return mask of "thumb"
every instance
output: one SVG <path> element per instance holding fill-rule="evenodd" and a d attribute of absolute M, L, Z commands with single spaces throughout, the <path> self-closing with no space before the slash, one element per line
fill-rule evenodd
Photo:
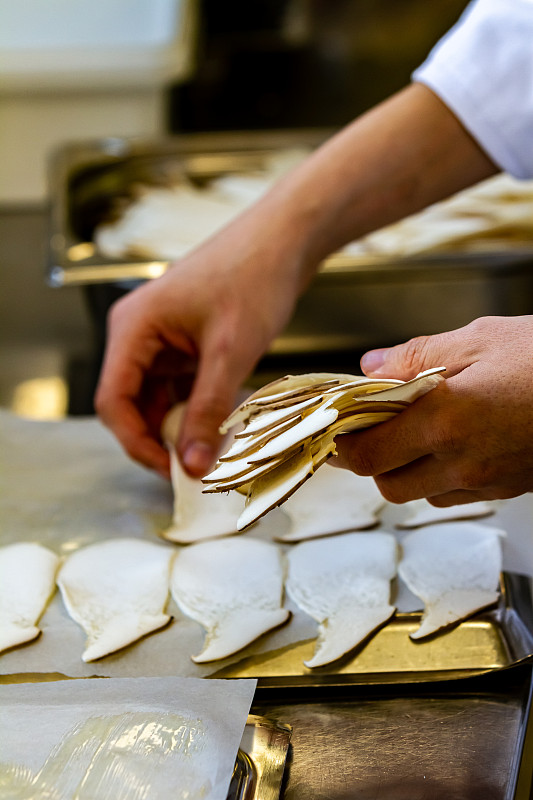
<path fill-rule="evenodd" d="M 466 359 L 458 340 L 458 330 L 435 335 L 417 337 L 397 346 L 368 351 L 361 359 L 361 366 L 364 373 L 372 377 L 389 377 L 404 380 L 408 380 L 414 377 L 420 372 L 431 368 L 445 366 L 447 378 L 458 373 L 470 363 L 470 359 Z"/>

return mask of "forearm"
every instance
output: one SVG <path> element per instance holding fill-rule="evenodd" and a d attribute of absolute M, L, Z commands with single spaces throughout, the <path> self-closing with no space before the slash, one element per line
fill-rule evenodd
<path fill-rule="evenodd" d="M 347 243 L 423 208 L 497 172 L 497 168 L 444 104 L 425 86 L 413 84 L 358 119 L 322 146 L 300 167 L 288 176 L 263 199 L 254 211 L 263 215 L 267 226 L 278 238 L 284 252 L 299 252 L 300 284 L 304 287 L 322 259 Z"/>

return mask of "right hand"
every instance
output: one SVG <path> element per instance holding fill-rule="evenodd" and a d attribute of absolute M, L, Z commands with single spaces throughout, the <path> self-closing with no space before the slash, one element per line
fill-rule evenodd
<path fill-rule="evenodd" d="M 258 232 L 254 215 L 249 223 L 245 214 L 238 222 L 232 224 L 169 269 L 165 275 L 140 287 L 118 301 L 111 309 L 108 324 L 108 341 L 95 401 L 97 412 L 132 458 L 168 477 L 169 456 L 160 439 L 161 420 L 173 404 L 190 396 L 177 447 L 182 462 L 188 473 L 199 478 L 208 471 L 216 457 L 220 441 L 218 427 L 233 408 L 239 387 L 289 318 L 299 290 L 299 274 L 296 263 L 291 270 L 291 257 L 284 257 L 276 238 L 268 235 L 268 222 Z"/>

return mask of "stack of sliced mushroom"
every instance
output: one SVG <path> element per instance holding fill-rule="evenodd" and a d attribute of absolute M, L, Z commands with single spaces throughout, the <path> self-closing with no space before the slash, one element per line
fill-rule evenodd
<path fill-rule="evenodd" d="M 224 492 L 238 490 L 247 496 L 245 509 L 239 518 L 237 526 L 239 530 L 246 528 L 276 506 L 280 505 L 304 483 L 335 451 L 335 436 L 365 428 L 390 419 L 415 400 L 437 386 L 443 379 L 444 367 L 438 367 L 421 373 L 408 382 L 392 379 L 373 379 L 345 374 L 315 373 L 298 376 L 287 376 L 264 387 L 253 394 L 230 415 L 220 428 L 222 434 L 241 422 L 244 428 L 235 434 L 233 443 L 227 452 L 221 456 L 213 471 L 204 478 L 205 492 Z"/>

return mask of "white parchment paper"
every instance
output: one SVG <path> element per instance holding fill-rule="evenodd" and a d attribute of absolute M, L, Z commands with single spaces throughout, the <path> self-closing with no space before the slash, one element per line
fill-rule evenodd
<path fill-rule="evenodd" d="M 132 462 L 122 450 L 112 435 L 95 418 L 40 422 L 19 418 L 6 411 L 0 411 L 0 545 L 19 541 L 36 541 L 63 555 L 92 542 L 115 537 L 137 537 L 156 542 L 160 540 L 159 535 L 170 523 L 172 515 L 172 491 L 169 483 Z M 73 677 L 138 677 L 177 676 L 206 677 L 245 657 L 282 648 L 292 643 L 316 637 L 317 624 L 287 600 L 286 607 L 293 612 L 289 623 L 265 635 L 232 658 L 197 666 L 190 657 L 201 651 L 204 633 L 199 625 L 182 615 L 170 599 L 167 609 L 174 618 L 169 625 L 126 648 L 99 661 L 87 664 L 81 660 L 86 635 L 67 615 L 57 592 L 39 622 L 43 633 L 36 641 L 0 654 L 0 674 L 29 673 L 59 673 Z M 508 535 L 503 544 L 504 569 L 533 576 L 533 499 L 530 494 L 513 500 L 494 503 L 495 513 L 481 522 L 507 530 Z M 267 539 L 285 532 L 289 524 L 283 511 L 277 509 L 270 513 L 246 535 Z M 388 504 L 383 510 L 380 529 L 395 533 L 400 544 L 407 531 L 395 531 L 395 525 L 408 514 L 405 508 Z M 392 598 L 400 611 L 419 610 L 420 604 L 398 580 Z"/>
<path fill-rule="evenodd" d="M 74 797 L 80 800 L 166 800 L 171 797 L 180 800 L 225 800 L 256 684 L 254 680 L 214 681 L 168 677 L 164 678 L 131 678 L 102 680 L 82 680 L 0 686 L 0 795 L 17 800 L 45 797 L 55 800 L 69 800 Z"/>

